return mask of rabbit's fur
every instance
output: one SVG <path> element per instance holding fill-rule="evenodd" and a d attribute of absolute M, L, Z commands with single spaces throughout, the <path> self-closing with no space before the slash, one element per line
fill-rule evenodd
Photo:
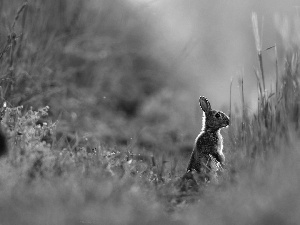
<path fill-rule="evenodd" d="M 223 139 L 221 134 L 220 129 L 228 126 L 230 122 L 229 117 L 224 113 L 220 111 L 213 110 L 208 100 L 204 97 L 200 95 L 199 102 L 200 106 L 203 111 L 203 115 L 202 128 L 201 132 L 196 139 L 194 146 L 187 169 L 187 174 L 194 170 L 201 173 L 205 176 L 215 169 L 216 162 L 218 162 L 222 165 L 224 165 L 225 157 L 222 151 L 223 149 Z M 209 179 L 207 176 L 205 180 Z"/>

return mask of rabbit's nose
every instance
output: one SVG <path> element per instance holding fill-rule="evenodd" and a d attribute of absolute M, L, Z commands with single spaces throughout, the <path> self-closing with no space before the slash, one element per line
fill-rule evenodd
<path fill-rule="evenodd" d="M 225 121 L 226 125 L 230 125 L 230 121 L 228 117 Z"/>

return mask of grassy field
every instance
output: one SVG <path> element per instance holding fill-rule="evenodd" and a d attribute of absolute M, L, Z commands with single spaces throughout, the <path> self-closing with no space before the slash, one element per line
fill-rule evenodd
<path fill-rule="evenodd" d="M 252 75 L 257 77 L 258 100 L 256 113 L 249 113 L 245 98 L 243 77 L 239 80 L 242 105 L 238 112 L 230 106 L 229 111 L 231 126 L 223 131 L 226 165 L 214 181 L 199 185 L 197 190 L 181 192 L 178 185 L 186 167 L 195 136 L 195 131 L 188 128 L 193 122 L 180 103 L 184 102 L 181 95 L 169 88 L 171 82 L 175 90 L 182 82 L 171 79 L 172 69 L 157 60 L 147 52 L 149 31 L 147 20 L 142 20 L 138 12 L 121 0 L 101 2 L 101 10 L 94 8 L 97 1 L 65 0 L 46 1 L 42 3 L 38 1 L 5 0 L 0 2 L 0 78 L 1 127 L 8 139 L 9 153 L 0 159 L 0 225 L 13 224 L 212 224 L 300 224 L 300 166 L 299 131 L 300 101 L 299 16 L 288 23 L 292 28 L 287 35 L 284 23 L 280 30 L 286 48 L 284 66 L 278 63 L 277 46 L 262 47 L 261 35 L 256 15 L 251 15 L 259 65 Z M 274 53 L 274 83 L 269 87 L 265 82 L 263 56 L 266 51 Z"/>

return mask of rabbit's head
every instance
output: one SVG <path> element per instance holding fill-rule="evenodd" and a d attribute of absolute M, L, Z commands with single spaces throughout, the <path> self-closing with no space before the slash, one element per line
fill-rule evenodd
<path fill-rule="evenodd" d="M 224 113 L 220 111 L 214 110 L 212 109 L 210 104 L 208 100 L 205 97 L 201 96 L 200 95 L 199 102 L 200 106 L 204 113 L 203 118 L 203 129 L 219 129 L 225 127 L 227 127 L 230 123 L 229 117 Z"/>

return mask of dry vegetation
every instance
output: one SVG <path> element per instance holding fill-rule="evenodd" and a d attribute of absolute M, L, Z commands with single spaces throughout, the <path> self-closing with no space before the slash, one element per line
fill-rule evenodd
<path fill-rule="evenodd" d="M 242 105 L 241 116 L 230 111 L 232 125 L 224 132 L 225 142 L 226 167 L 216 181 L 202 185 L 195 192 L 179 192 L 177 185 L 186 165 L 187 159 L 186 147 L 190 151 L 194 136 L 183 116 L 180 107 L 173 102 L 174 94 L 168 87 L 171 70 L 147 53 L 147 36 L 151 34 L 146 27 L 147 21 L 141 20 L 138 13 L 121 1 L 101 0 L 101 10 L 95 10 L 95 1 L 68 0 L 36 1 L 5 0 L 0 2 L 0 63 L 1 127 L 7 134 L 9 145 L 9 154 L 0 160 L 0 224 L 192 224 L 298 224 L 300 220 L 300 169 L 299 128 L 300 100 L 299 17 L 289 24 L 295 28 L 288 35 L 284 33 L 286 22 L 279 29 L 284 38 L 284 46 L 293 46 L 285 51 L 285 68 L 278 68 L 277 49 L 271 46 L 265 51 L 274 51 L 276 72 L 273 87 L 266 87 L 263 68 L 263 49 L 261 45 L 257 18 L 254 13 L 252 19 L 260 68 L 256 72 L 258 88 L 258 105 L 256 114 L 248 114 L 243 91 L 243 79 L 240 80 Z"/>

